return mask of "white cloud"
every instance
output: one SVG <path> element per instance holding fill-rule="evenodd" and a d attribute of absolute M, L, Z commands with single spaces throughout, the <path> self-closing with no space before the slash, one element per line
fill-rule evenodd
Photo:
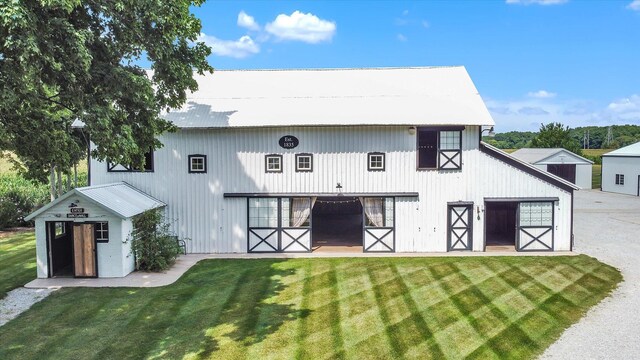
<path fill-rule="evenodd" d="M 397 39 L 402 42 L 406 42 L 408 41 L 407 37 L 402 34 L 397 34 Z"/>
<path fill-rule="evenodd" d="M 330 41 L 336 32 L 336 26 L 335 22 L 324 20 L 310 13 L 305 14 L 296 10 L 291 15 L 281 14 L 277 16 L 273 22 L 269 23 L 265 26 L 265 30 L 279 40 L 286 40 L 301 41 L 314 44 L 321 42 Z"/>
<path fill-rule="evenodd" d="M 240 11 L 237 18 L 237 25 L 241 27 L 247 28 L 247 29 L 256 31 L 260 29 L 260 27 L 253 17 L 249 15 L 245 12 L 244 11 Z"/>
<path fill-rule="evenodd" d="M 246 35 L 241 37 L 237 40 L 223 40 L 219 39 L 214 36 L 208 35 L 201 33 L 198 38 L 198 41 L 202 41 L 212 48 L 212 52 L 214 55 L 238 58 L 245 58 L 260 52 L 260 47 L 254 42 L 250 36 Z"/>
<path fill-rule="evenodd" d="M 527 95 L 527 96 L 535 98 L 552 98 L 556 96 L 558 94 L 551 92 L 549 92 L 545 90 L 538 90 L 540 91 L 533 92 L 529 92 Z"/>
<path fill-rule="evenodd" d="M 421 24 L 424 28 L 428 28 L 430 27 L 430 23 L 428 21 L 424 20 L 423 21 L 422 19 Z"/>
<path fill-rule="evenodd" d="M 527 5 L 537 4 L 538 5 L 556 5 L 563 4 L 568 2 L 568 0 L 506 0 L 507 5 L 508 4 Z M 637 1 L 639 0 L 634 0 Z"/>
<path fill-rule="evenodd" d="M 633 124 L 640 125 L 640 94 L 636 94 L 612 101 L 608 104 L 597 104 L 592 101 L 578 100 L 567 100 L 532 98 L 531 97 L 518 99 L 505 100 L 487 99 L 486 104 L 496 123 L 497 131 L 502 132 L 514 130 L 527 131 L 536 131 L 541 123 L 560 122 L 573 128 L 585 126 L 605 126 L 621 124 Z"/>
<path fill-rule="evenodd" d="M 404 10 L 402 13 L 403 16 L 407 16 L 409 14 L 409 10 Z"/>
<path fill-rule="evenodd" d="M 634 94 L 629 97 L 621 99 L 616 100 L 610 103 L 607 107 L 608 111 L 622 119 L 629 120 L 640 120 L 640 95 Z"/>
<path fill-rule="evenodd" d="M 640 11 L 640 0 L 633 0 L 632 2 L 628 4 L 626 8 L 635 11 Z"/>

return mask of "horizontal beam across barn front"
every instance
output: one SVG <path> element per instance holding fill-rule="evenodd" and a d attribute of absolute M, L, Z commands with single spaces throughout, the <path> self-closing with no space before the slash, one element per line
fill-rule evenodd
<path fill-rule="evenodd" d="M 225 193 L 222 195 L 226 198 L 250 198 L 273 197 L 334 197 L 338 196 L 351 197 L 406 197 L 419 198 L 419 192 L 395 192 L 373 193 L 369 192 L 367 193 Z"/>

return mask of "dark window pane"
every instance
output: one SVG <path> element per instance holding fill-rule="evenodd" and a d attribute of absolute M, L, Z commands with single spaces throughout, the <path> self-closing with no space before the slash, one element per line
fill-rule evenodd
<path fill-rule="evenodd" d="M 434 130 L 418 130 L 418 168 L 437 168 L 437 140 L 438 132 Z"/>

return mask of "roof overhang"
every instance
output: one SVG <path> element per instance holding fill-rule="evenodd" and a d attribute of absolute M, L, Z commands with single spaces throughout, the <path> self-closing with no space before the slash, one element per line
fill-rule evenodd
<path fill-rule="evenodd" d="M 417 192 L 379 192 L 371 193 L 373 192 L 363 193 L 338 193 L 334 192 L 332 193 L 224 193 L 224 198 L 250 198 L 273 197 L 342 197 L 340 196 L 349 197 L 412 197 L 417 198 L 420 194 Z"/>

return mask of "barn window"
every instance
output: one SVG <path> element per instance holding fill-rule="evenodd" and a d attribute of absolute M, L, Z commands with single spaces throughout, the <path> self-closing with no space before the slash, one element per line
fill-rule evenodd
<path fill-rule="evenodd" d="M 95 236 L 96 242 L 98 242 L 105 243 L 109 241 L 109 235 L 108 222 L 97 222 L 94 227 L 95 231 Z"/>
<path fill-rule="evenodd" d="M 624 185 L 624 174 L 616 174 L 615 183 L 617 185 Z"/>
<path fill-rule="evenodd" d="M 206 173 L 207 171 L 206 160 L 206 155 L 189 155 L 188 157 L 189 169 L 189 173 Z"/>
<path fill-rule="evenodd" d="M 150 150 L 144 154 L 144 164 L 142 168 L 136 168 L 131 165 L 125 165 L 114 163 L 107 161 L 107 171 L 110 172 L 154 172 L 154 150 Z"/>
<path fill-rule="evenodd" d="M 385 169 L 385 154 L 380 152 L 375 152 L 371 153 L 368 153 L 368 170 L 371 171 L 384 171 Z"/>
<path fill-rule="evenodd" d="M 270 155 L 266 155 L 265 158 L 265 171 L 268 173 L 272 172 L 274 173 L 278 173 L 282 172 L 282 155 L 272 154 Z"/>
<path fill-rule="evenodd" d="M 522 202 L 520 205 L 519 215 L 520 227 L 547 227 L 553 225 L 553 203 L 549 202 Z"/>
<path fill-rule="evenodd" d="M 418 163 L 418 169 L 461 170 L 461 130 L 457 129 L 445 129 L 419 128 L 417 137 Z"/>
<path fill-rule="evenodd" d="M 278 198 L 253 198 L 249 200 L 249 226 L 252 228 L 278 228 Z"/>
<path fill-rule="evenodd" d="M 66 227 L 64 222 L 55 222 L 55 226 L 54 224 L 55 230 L 55 236 L 56 238 L 65 234 L 66 232 Z"/>
<path fill-rule="evenodd" d="M 312 154 L 296 154 L 296 171 L 299 172 L 311 172 L 313 167 L 313 158 Z"/>

